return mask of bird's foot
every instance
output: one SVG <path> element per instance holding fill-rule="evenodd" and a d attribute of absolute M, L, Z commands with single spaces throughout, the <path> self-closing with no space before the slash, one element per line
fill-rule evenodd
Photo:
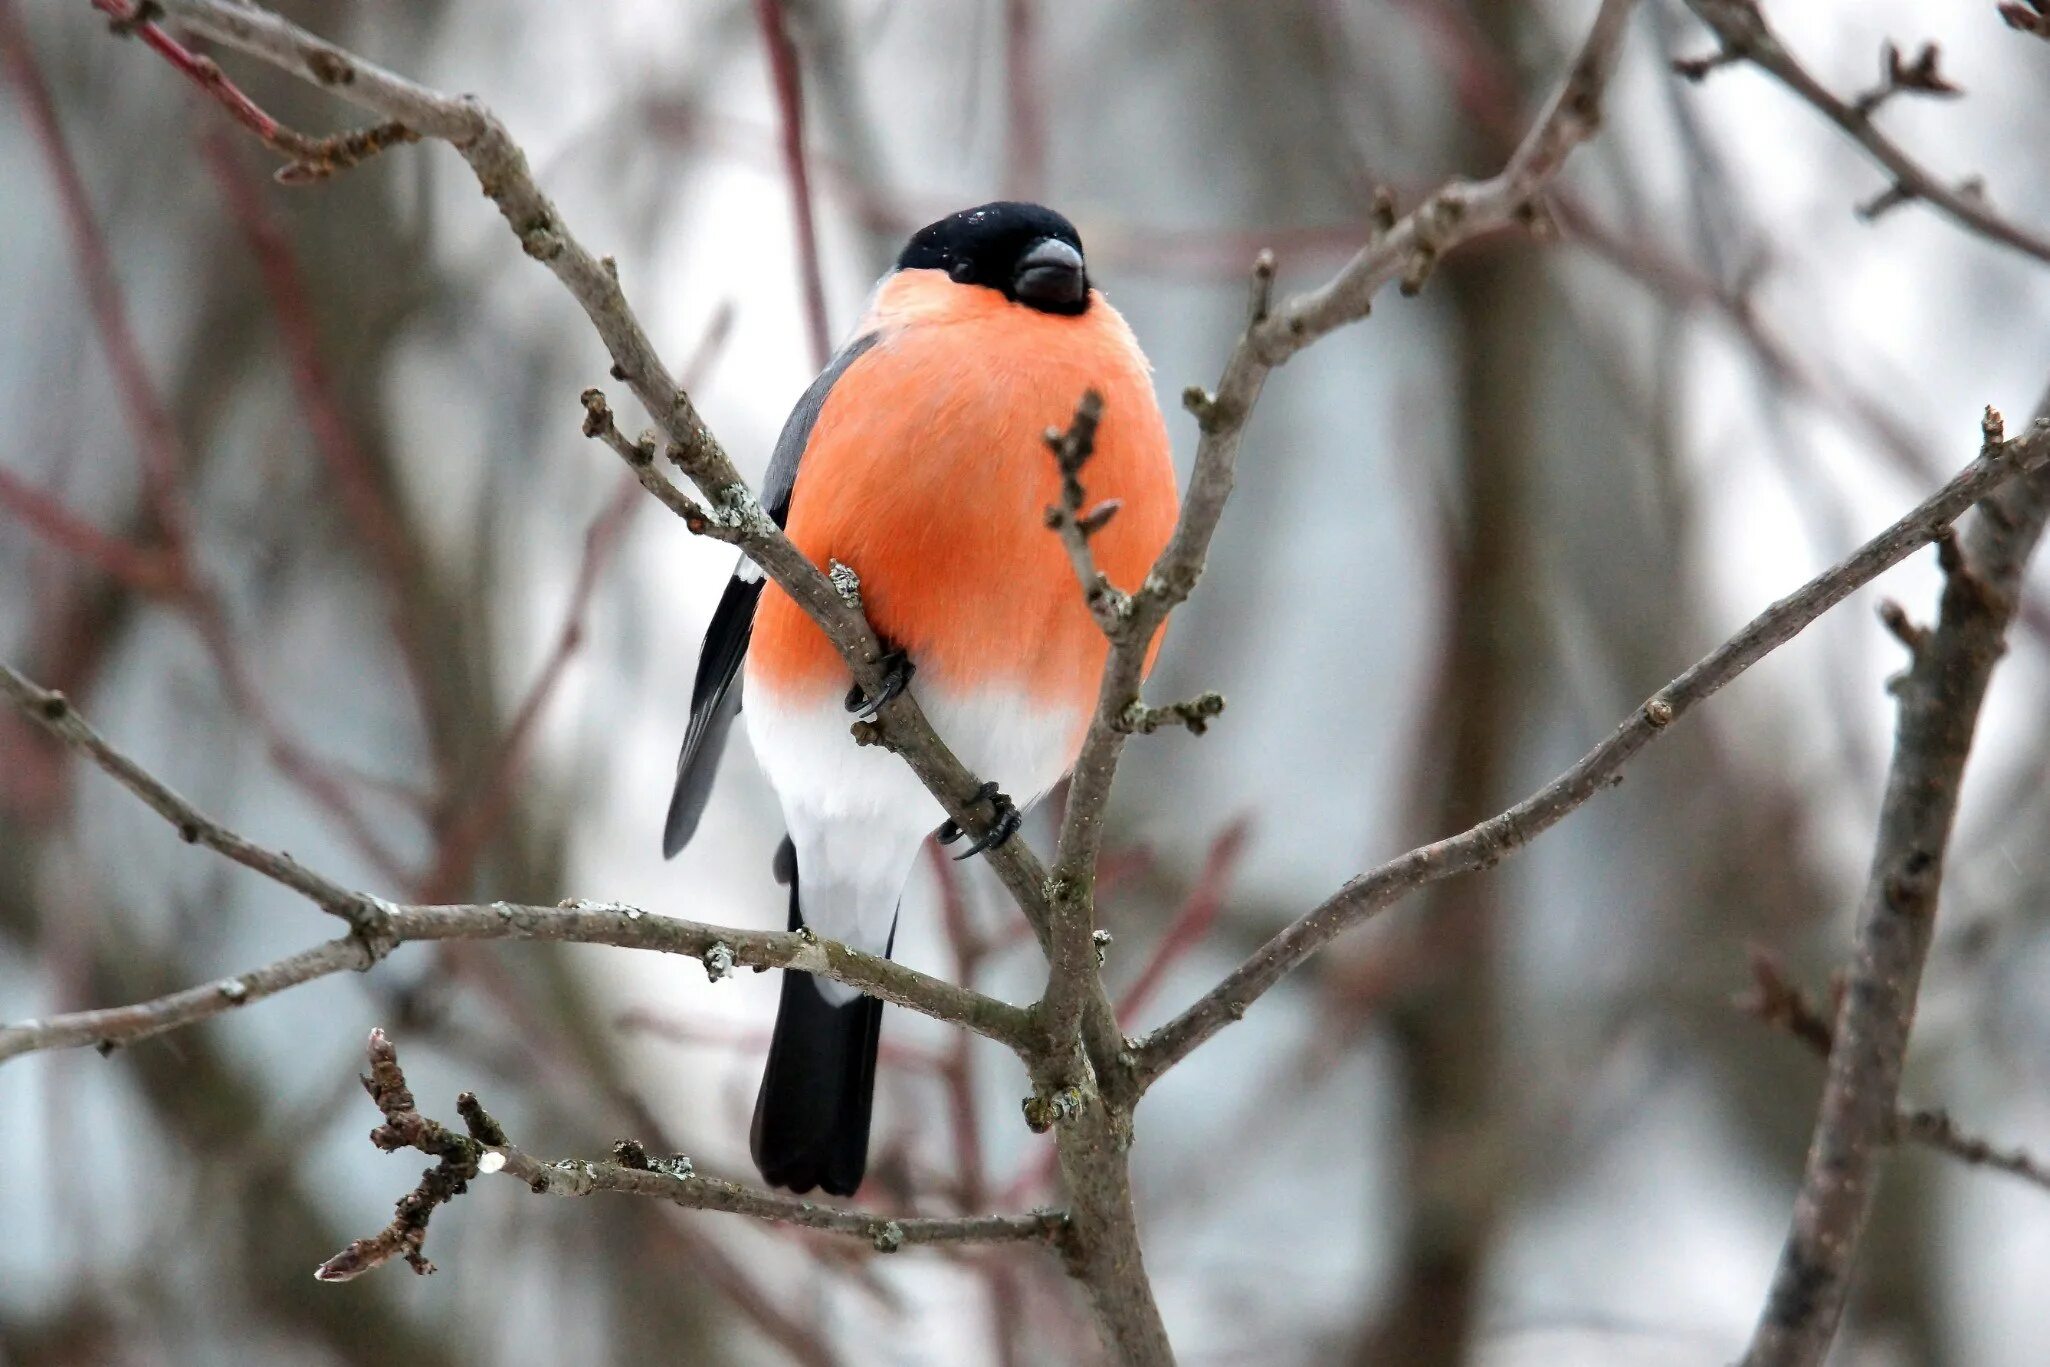
<path fill-rule="evenodd" d="M 916 670 L 916 665 L 902 648 L 889 647 L 878 663 L 884 672 L 884 683 L 877 697 L 871 701 L 859 685 L 850 688 L 845 700 L 846 710 L 857 715 L 857 720 L 871 721 L 883 706 L 904 692 Z"/>
<path fill-rule="evenodd" d="M 1016 806 L 993 781 L 984 783 L 969 800 L 970 804 L 987 801 L 994 811 L 990 828 L 965 851 L 954 857 L 957 863 L 987 850 L 999 847 L 1008 841 L 1022 825 L 1022 817 Z M 960 839 L 966 832 L 950 817 L 935 831 L 935 839 L 942 844 L 951 844 Z"/>

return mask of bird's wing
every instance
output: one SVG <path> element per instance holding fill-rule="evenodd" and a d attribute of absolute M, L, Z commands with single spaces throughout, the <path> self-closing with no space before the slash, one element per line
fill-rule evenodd
<path fill-rule="evenodd" d="M 696 672 L 690 716 L 664 829 L 664 857 L 675 856 L 692 837 L 706 805 L 726 738 L 742 704 L 738 677 L 750 640 L 757 603 L 765 581 L 761 570 L 743 557 L 726 588 L 709 625 Z M 801 458 L 832 388 L 849 367 L 875 344 L 876 334 L 868 332 L 844 346 L 799 399 L 779 435 L 761 490 L 762 503 L 779 527 L 785 524 Z"/>

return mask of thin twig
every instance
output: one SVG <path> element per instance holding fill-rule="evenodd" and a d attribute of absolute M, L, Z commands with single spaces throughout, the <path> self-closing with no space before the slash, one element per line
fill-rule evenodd
<path fill-rule="evenodd" d="M 171 413 L 150 373 L 117 278 L 108 244 L 13 1 L 0 0 L 0 62 L 15 88 L 49 172 L 95 329 L 109 364 L 120 409 L 135 438 L 144 501 L 162 544 L 158 552 L 166 601 L 179 610 L 201 641 L 231 705 L 261 733 L 267 753 L 280 775 L 328 812 L 382 875 L 398 878 L 400 862 L 375 832 L 341 781 L 282 726 L 256 681 L 254 668 L 238 648 L 221 592 L 199 566 L 195 520 L 184 485 L 192 464 Z"/>
<path fill-rule="evenodd" d="M 791 968 L 840 981 L 880 998 L 1023 1050 L 1036 1037 L 1026 1010 L 912 969 L 802 932 L 763 932 L 682 920 L 624 904 L 571 903 L 554 907 L 501 903 L 434 906 L 384 904 L 383 942 L 510 941 L 595 944 L 685 956 L 699 960 L 715 978 L 737 969 Z M 369 966 L 360 940 L 346 936 L 245 973 L 129 1006 L 71 1013 L 0 1027 L 0 1061 L 27 1053 L 88 1046 L 107 1047 L 137 1042 L 231 1011 L 312 980 Z"/>
<path fill-rule="evenodd" d="M 153 598 L 174 598 L 182 583 L 182 575 L 169 556 L 159 548 L 138 545 L 92 525 L 52 495 L 34 487 L 0 467 L 0 508 L 69 557 L 98 569 L 132 591 Z"/>
<path fill-rule="evenodd" d="M 2013 223 L 1994 211 L 1982 196 L 1946 182 L 1909 155 L 1875 125 L 1870 115 L 1878 100 L 1848 103 L 1827 90 L 1789 51 L 1767 23 L 1757 0 L 1687 0 L 1690 9 L 1714 32 L 1721 46 L 1714 58 L 1680 64 L 1682 74 L 1698 80 L 1716 67 L 1748 61 L 1768 73 L 1857 142 L 1893 179 L 1887 198 L 1895 202 L 1922 200 L 1970 231 L 2042 261 L 2050 262 L 2050 237 Z"/>
<path fill-rule="evenodd" d="M 1049 890 L 1049 982 L 1039 1008 L 1052 1049 L 1061 1050 L 1075 1037 L 1077 1022 L 1097 1019 L 1110 1011 L 1096 964 L 1094 885 L 1108 802 L 1153 642 L 1168 616 L 1195 588 L 1232 487 L 1243 430 L 1270 372 L 1324 335 L 1368 316 L 1374 296 L 1392 281 L 1414 294 L 1444 253 L 1484 233 L 1543 221 L 1540 197 L 1571 151 L 1598 130 L 1602 94 L 1619 55 L 1633 0 L 1604 0 L 1568 73 L 1499 174 L 1487 181 L 1447 183 L 1372 239 L 1324 286 L 1274 306 L 1271 296 L 1273 257 L 1263 254 L 1253 268 L 1248 324 L 1229 357 L 1214 394 L 1193 388 L 1183 396 L 1202 433 L 1176 528 L 1116 627 L 1091 723 L 1072 775 Z M 1149 1363 L 1172 1360 L 1145 1278 L 1137 1241 L 1128 1224 L 1097 1223 L 1104 1211 L 1130 1213 L 1129 1181 L 1118 1151 L 1135 1101 L 1149 1079 L 1144 1058 L 1125 1052 L 1109 1070 L 1097 1060 L 1094 1079 L 1078 1076 L 1073 1057 L 1056 1056 L 1034 1074 L 1036 1087 L 1071 1086 L 1080 1098 L 1078 1122 L 1064 1128 L 1058 1149 L 1080 1250 L 1072 1269 L 1087 1290 L 1109 1347 L 1129 1360 Z"/>
<path fill-rule="evenodd" d="M 1138 1050 L 1140 1083 L 1146 1085 L 1234 1020 L 1282 977 L 1330 941 L 1421 886 L 1488 866 L 1528 844 L 1616 781 L 1626 763 L 1681 716 L 1792 638 L 1845 597 L 1939 536 L 1964 512 L 1993 491 L 2050 463 L 2050 424 L 2036 424 L 2028 434 L 1987 449 L 1944 487 L 1856 551 L 1765 611 L 1653 696 L 1575 764 L 1513 807 L 1457 835 L 1416 848 L 1361 875 L 1265 943 L 1209 993 L 1143 1040 Z"/>
<path fill-rule="evenodd" d="M 1060 502 L 1045 509 L 1045 525 L 1059 536 L 1066 549 L 1089 611 L 1105 634 L 1115 642 L 1122 618 L 1129 609 L 1128 597 L 1097 569 L 1090 546 L 1091 538 L 1112 520 L 1121 505 L 1114 499 L 1089 508 L 1081 472 L 1094 453 L 1097 432 L 1103 413 L 1103 398 L 1098 391 L 1089 388 L 1080 399 L 1068 429 L 1049 428 L 1043 436 L 1061 478 Z"/>
<path fill-rule="evenodd" d="M 201 845 L 306 897 L 322 910 L 346 920 L 373 952 L 383 943 L 384 907 L 375 899 L 339 886 L 281 853 L 257 845 L 206 816 L 98 734 L 60 693 L 42 688 L 0 662 L 0 695 L 48 735 L 87 757 L 165 819 L 187 843 Z"/>
<path fill-rule="evenodd" d="M 616 1143 L 613 1161 L 539 1160 L 511 1144 L 504 1130 L 472 1093 L 463 1093 L 456 1103 L 468 1134 L 461 1134 L 419 1113 L 391 1041 L 380 1028 L 369 1033 L 368 1052 L 371 1072 L 361 1079 L 385 1121 L 371 1133 L 371 1141 L 386 1152 L 411 1147 L 438 1159 L 414 1191 L 400 1199 L 392 1223 L 376 1235 L 354 1241 L 315 1271 L 321 1281 L 351 1280 L 401 1255 L 423 1275 L 435 1270 L 422 1251 L 431 1212 L 464 1192 L 478 1175 L 501 1173 L 522 1182 L 537 1194 L 581 1196 L 607 1192 L 647 1196 L 692 1209 L 722 1211 L 766 1221 L 855 1237 L 884 1254 L 915 1246 L 1058 1241 L 1066 1221 L 1058 1211 L 1042 1210 L 1014 1216 L 910 1217 L 833 1207 L 697 1174 L 687 1156 L 653 1157 L 635 1140 Z"/>
<path fill-rule="evenodd" d="M 418 135 L 397 121 L 388 121 L 367 128 L 321 137 L 305 135 L 278 121 L 233 83 L 210 58 L 192 52 L 153 21 L 163 10 L 154 0 L 91 0 L 95 7 L 110 18 L 109 28 L 119 34 L 137 36 L 269 148 L 287 161 L 273 176 L 281 185 L 310 185 L 370 159 L 390 147 L 418 141 Z"/>
<path fill-rule="evenodd" d="M 332 944 L 257 971 L 256 986 L 222 992 L 217 1006 L 187 991 L 115 1020 L 95 1013 L 0 1031 L 0 1055 L 156 1034 L 328 973 L 364 967 L 364 953 L 376 958 L 407 940 L 550 940 L 605 944 L 691 955 L 703 960 L 716 978 L 733 967 L 790 967 L 847 983 L 883 999 L 956 1023 L 1022 1050 L 1037 1037 L 1026 1011 L 803 931 L 764 933 L 683 921 L 616 904 L 573 903 L 553 909 L 499 903 L 482 906 L 400 906 L 342 888 L 278 851 L 262 847 L 207 817 L 95 732 L 62 695 L 36 685 L 0 663 L 0 695 L 44 731 L 90 759 L 171 823 L 186 842 L 200 844 L 300 894 L 351 924 L 364 952 L 345 954 Z M 125 1021 L 126 1033 L 109 1033 Z"/>
<path fill-rule="evenodd" d="M 1203 433 L 1175 532 L 1126 612 L 1103 676 L 1096 713 L 1074 771 L 1054 872 L 1056 933 L 1049 989 L 1049 1028 L 1058 1033 L 1071 1005 L 1054 985 L 1089 960 L 1094 923 L 1086 897 L 1101 842 L 1104 815 L 1150 643 L 1169 613 L 1194 590 L 1233 483 L 1243 429 L 1270 371 L 1328 333 L 1368 315 L 1375 294 L 1397 280 L 1420 283 L 1442 254 L 1480 235 L 1528 222 L 1538 198 L 1572 150 L 1598 129 L 1601 96 L 1619 53 L 1632 0 L 1605 0 L 1569 73 L 1499 174 L 1485 182 L 1449 182 L 1379 233 L 1325 286 L 1270 307 L 1267 288 L 1274 262 L 1265 256 L 1254 266 L 1251 316 L 1214 393 L 1192 388 L 1183 397 Z"/>
<path fill-rule="evenodd" d="M 1997 6 L 2004 22 L 2011 28 L 2050 41 L 2050 0 L 2028 0 L 2024 3 L 2017 3 L 2010 0 Z"/>
<path fill-rule="evenodd" d="M 1914 1142 L 1968 1165 L 1989 1167 L 2050 1191 L 2050 1166 L 2019 1147 L 2005 1147 L 1961 1129 L 1945 1110 L 1931 1108 L 1917 1109 L 1897 1107 L 1886 1136 L 1891 1143 Z M 1778 963 L 1761 949 L 1754 949 L 1750 955 L 1754 987 L 1735 1001 L 1737 1008 L 1796 1038 L 1821 1060 L 1829 1059 L 1835 1031 L 1829 1016 L 1788 979 Z"/>
<path fill-rule="evenodd" d="M 803 79 L 789 15 L 783 0 L 755 0 L 756 18 L 767 53 L 778 114 L 785 175 L 790 191 L 805 315 L 814 368 L 823 369 L 831 358 L 832 350 L 806 138 Z"/>
<path fill-rule="evenodd" d="M 516 779 L 529 754 L 540 722 L 583 641 L 587 619 L 601 579 L 625 538 L 635 512 L 643 505 L 632 478 L 624 477 L 585 533 L 583 549 L 555 642 L 533 681 L 511 713 L 489 761 L 483 765 L 469 793 L 450 803 L 452 815 L 444 824 L 431 871 L 420 881 L 416 895 L 422 901 L 438 901 L 461 894 L 478 858 L 504 820 L 518 790 Z M 729 336 L 733 312 L 729 305 L 716 310 L 684 371 L 687 384 L 701 380 Z M 603 414 L 604 435 L 620 439 L 608 413 Z M 590 413 L 586 422 L 598 420 L 599 413 Z"/>

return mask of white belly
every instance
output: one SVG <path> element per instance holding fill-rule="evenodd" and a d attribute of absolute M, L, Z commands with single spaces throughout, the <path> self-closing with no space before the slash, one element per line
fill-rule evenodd
<path fill-rule="evenodd" d="M 838 696 L 810 693 L 791 696 L 750 687 L 742 705 L 747 732 L 758 763 L 777 793 L 797 858 L 804 920 L 817 933 L 871 953 L 886 953 L 901 895 L 925 838 L 945 819 L 945 813 L 902 759 L 880 746 L 857 746 L 849 732 L 853 719 Z M 1052 788 L 1072 765 L 1087 713 L 1037 706 L 1019 693 L 1002 690 L 966 695 L 920 694 L 914 681 L 913 691 L 940 735 L 974 774 L 999 786 L 1022 811 Z M 821 980 L 817 986 L 832 1001 L 851 997 L 854 990 Z"/>
<path fill-rule="evenodd" d="M 927 833 L 946 815 L 902 759 L 879 746 L 858 746 L 849 734 L 853 719 L 836 698 L 816 694 L 782 695 L 750 685 L 742 711 L 753 752 L 790 819 Z M 911 689 L 940 736 L 975 775 L 996 783 L 1022 809 L 1048 792 L 1072 766 L 1087 713 L 1039 706 L 1019 691 L 990 690 L 960 695 L 921 691 L 914 679 Z"/>

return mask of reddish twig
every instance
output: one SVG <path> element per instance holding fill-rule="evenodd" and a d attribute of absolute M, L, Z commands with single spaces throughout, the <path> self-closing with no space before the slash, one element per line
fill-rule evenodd
<path fill-rule="evenodd" d="M 138 37 L 287 163 L 274 174 L 279 184 L 310 185 L 367 160 L 391 146 L 418 141 L 418 135 L 395 120 L 325 137 L 310 137 L 282 124 L 233 83 L 211 58 L 192 52 L 154 21 L 163 11 L 151 0 L 91 0 L 95 8 L 107 15 L 115 32 Z"/>
<path fill-rule="evenodd" d="M 2050 0 L 2026 0 L 2026 3 L 2000 3 L 1997 10 L 2003 20 L 2010 28 L 2050 41 Z"/>
<path fill-rule="evenodd" d="M 219 592 L 195 567 L 193 518 L 183 485 L 191 461 L 146 363 L 116 279 L 112 258 L 77 164 L 64 137 L 50 93 L 27 42 L 27 35 L 11 0 L 0 0 L 0 62 L 17 92 L 52 179 L 95 326 L 114 376 L 117 397 L 137 441 L 146 502 L 163 540 L 164 594 L 198 632 L 232 705 L 262 733 L 270 760 L 280 773 L 329 813 L 383 876 L 397 880 L 404 875 L 399 862 L 370 827 L 343 784 L 283 729 L 254 683 L 254 672 L 238 651 Z"/>
<path fill-rule="evenodd" d="M 1151 1001 L 1169 971 L 1199 945 L 1217 919 L 1250 833 L 1251 819 L 1242 816 L 1229 824 L 1211 843 L 1201 873 L 1180 910 L 1161 937 L 1147 963 L 1126 990 L 1116 1008 L 1120 1025 L 1127 1029 Z"/>
<path fill-rule="evenodd" d="M 782 155 L 791 195 L 808 332 L 814 365 L 823 369 L 832 354 L 831 332 L 827 313 L 804 128 L 803 86 L 799 58 L 782 0 L 755 0 L 755 8 L 767 55 L 780 118 Z"/>
<path fill-rule="evenodd" d="M 1004 55 L 1007 113 L 1006 184 L 1016 197 L 1029 200 L 1039 198 L 1046 182 L 1047 152 L 1045 94 L 1038 65 L 1037 16 L 1034 0 L 1005 0 L 1006 25 Z M 1243 254 L 1232 261 L 1235 270 Z"/>
<path fill-rule="evenodd" d="M 540 720 L 584 639 L 585 624 L 601 577 L 620 548 L 635 513 L 643 504 L 634 474 L 621 476 L 609 501 L 585 533 L 583 551 L 563 619 L 552 648 L 535 679 L 514 710 L 495 751 L 466 796 L 451 804 L 452 815 L 437 846 L 433 866 L 421 881 L 417 894 L 422 901 L 443 901 L 458 894 L 471 875 L 478 856 L 500 828 L 517 795 L 517 778 L 526 765 Z M 683 370 L 683 384 L 694 388 L 703 380 L 731 332 L 732 308 L 728 303 L 716 310 L 698 346 Z"/>
<path fill-rule="evenodd" d="M 71 155 L 52 99 L 13 0 L 0 0 L 0 61 L 21 102 L 25 118 L 50 175 L 80 279 L 115 381 L 116 395 L 138 442 L 144 480 L 174 563 L 182 560 L 189 541 L 187 512 L 175 493 L 185 463 L 172 419 L 160 399 L 130 325 L 110 253 L 75 158 Z"/>
<path fill-rule="evenodd" d="M 938 1072 L 947 1100 L 955 1161 L 954 1178 L 960 1204 L 965 1209 L 981 1209 L 987 1202 L 988 1186 L 979 1108 L 977 1104 L 969 1036 L 958 1031 L 945 1054 L 938 1059 Z M 973 989 L 990 948 L 972 923 L 962 872 L 936 843 L 927 842 L 926 853 L 940 892 L 942 931 L 953 955 L 953 981 Z"/>
<path fill-rule="evenodd" d="M 313 304 L 290 241 L 264 197 L 255 191 L 227 138 L 214 128 L 200 138 L 201 147 L 230 218 L 236 223 L 257 266 L 264 293 L 288 360 L 291 382 L 314 449 L 325 468 L 369 566 L 385 588 L 394 640 L 407 665 L 417 701 L 425 708 L 427 675 L 421 630 L 417 627 L 414 588 L 420 578 L 417 549 L 403 531 L 405 523 L 376 465 L 343 412 L 320 343 Z"/>
<path fill-rule="evenodd" d="M 71 558 L 93 566 L 135 592 L 151 598 L 168 598 L 174 594 L 181 578 L 164 551 L 135 544 L 97 528 L 68 509 L 64 504 L 0 467 L 0 508 Z"/>

